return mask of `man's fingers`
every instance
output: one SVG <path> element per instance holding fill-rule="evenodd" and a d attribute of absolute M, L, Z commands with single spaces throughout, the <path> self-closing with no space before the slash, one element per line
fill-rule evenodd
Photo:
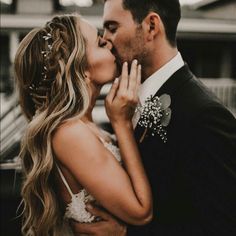
<path fill-rule="evenodd" d="M 92 224 L 80 223 L 77 222 L 73 220 L 70 220 L 70 225 L 72 229 L 76 236 L 77 235 L 86 234 L 88 235 L 93 234 L 94 230 L 93 229 Z"/>
<path fill-rule="evenodd" d="M 99 208 L 90 204 L 88 204 L 87 206 L 86 204 L 86 209 L 92 214 L 97 217 L 99 217 L 103 219 L 100 221 L 95 222 L 91 223 L 80 223 L 75 221 L 71 219 L 69 222 L 71 226 L 75 236 L 84 235 L 90 236 L 95 235 L 99 236 L 118 235 L 126 235 L 126 226 L 115 219 L 115 218 Z"/>
<path fill-rule="evenodd" d="M 107 101 L 112 102 L 114 98 L 116 95 L 117 89 L 118 91 L 119 83 L 119 78 L 116 78 L 113 83 L 111 88 L 108 94 L 107 95 Z"/>
<path fill-rule="evenodd" d="M 113 219 L 113 217 L 109 214 L 105 212 L 105 210 L 100 209 L 97 207 L 93 206 L 89 204 L 85 206 L 87 207 L 86 208 L 91 214 L 101 218 L 106 221 L 111 220 L 109 219 Z"/>

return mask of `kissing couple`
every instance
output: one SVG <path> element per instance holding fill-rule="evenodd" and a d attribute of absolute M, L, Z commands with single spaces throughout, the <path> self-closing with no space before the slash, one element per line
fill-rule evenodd
<path fill-rule="evenodd" d="M 95 28 L 77 15 L 56 16 L 43 27 L 32 30 L 22 41 L 17 52 L 14 66 L 21 107 L 29 122 L 28 126 L 23 137 L 20 155 L 25 177 L 22 188 L 22 196 L 24 205 L 22 231 L 23 235 L 32 236 L 67 236 L 71 235 L 122 236 L 165 236 L 169 235 L 196 236 L 236 235 L 236 119 L 220 102 L 192 73 L 177 48 L 176 33 L 181 14 L 179 0 L 105 0 L 103 16 L 104 33 L 101 37 Z M 92 112 L 103 84 L 114 82 L 105 100 L 106 111 L 115 134 L 116 138 L 93 122 Z"/>

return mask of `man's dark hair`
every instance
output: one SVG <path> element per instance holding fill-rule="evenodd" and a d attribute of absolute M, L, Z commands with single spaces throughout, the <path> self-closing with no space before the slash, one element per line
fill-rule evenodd
<path fill-rule="evenodd" d="M 159 15 L 164 25 L 167 39 L 172 46 L 176 46 L 176 36 L 177 26 L 181 16 L 181 13 L 179 0 L 123 0 L 123 8 L 131 12 L 133 18 L 136 22 L 141 23 L 146 16 L 147 16 L 149 12 L 153 11 Z"/>

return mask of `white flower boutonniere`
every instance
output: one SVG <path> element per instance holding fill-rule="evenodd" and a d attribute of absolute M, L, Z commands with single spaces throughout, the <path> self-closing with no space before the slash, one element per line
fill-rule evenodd
<path fill-rule="evenodd" d="M 165 143 L 167 142 L 167 132 L 165 127 L 167 127 L 170 121 L 171 117 L 171 110 L 169 107 L 171 103 L 171 99 L 169 95 L 168 94 L 164 94 L 159 97 L 157 96 L 151 96 L 146 99 L 144 105 L 138 108 L 141 115 L 138 123 L 141 127 L 145 127 L 144 133 L 143 134 L 140 139 L 140 143 L 142 142 L 145 137 L 149 134 L 153 135 L 152 136 L 156 135 L 156 134 L 160 136 L 161 140 Z"/>

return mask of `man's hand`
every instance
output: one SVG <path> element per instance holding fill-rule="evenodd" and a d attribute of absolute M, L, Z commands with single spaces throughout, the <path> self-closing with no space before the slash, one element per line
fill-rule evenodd
<path fill-rule="evenodd" d="M 112 216 L 108 213 L 94 206 L 88 205 L 86 208 L 90 213 L 98 217 L 102 218 L 102 221 L 87 224 L 85 223 L 78 223 L 74 221 L 72 222 L 71 223 L 72 228 L 75 236 L 85 235 L 98 236 L 126 236 L 126 226 L 120 222 L 119 222 Z"/>

